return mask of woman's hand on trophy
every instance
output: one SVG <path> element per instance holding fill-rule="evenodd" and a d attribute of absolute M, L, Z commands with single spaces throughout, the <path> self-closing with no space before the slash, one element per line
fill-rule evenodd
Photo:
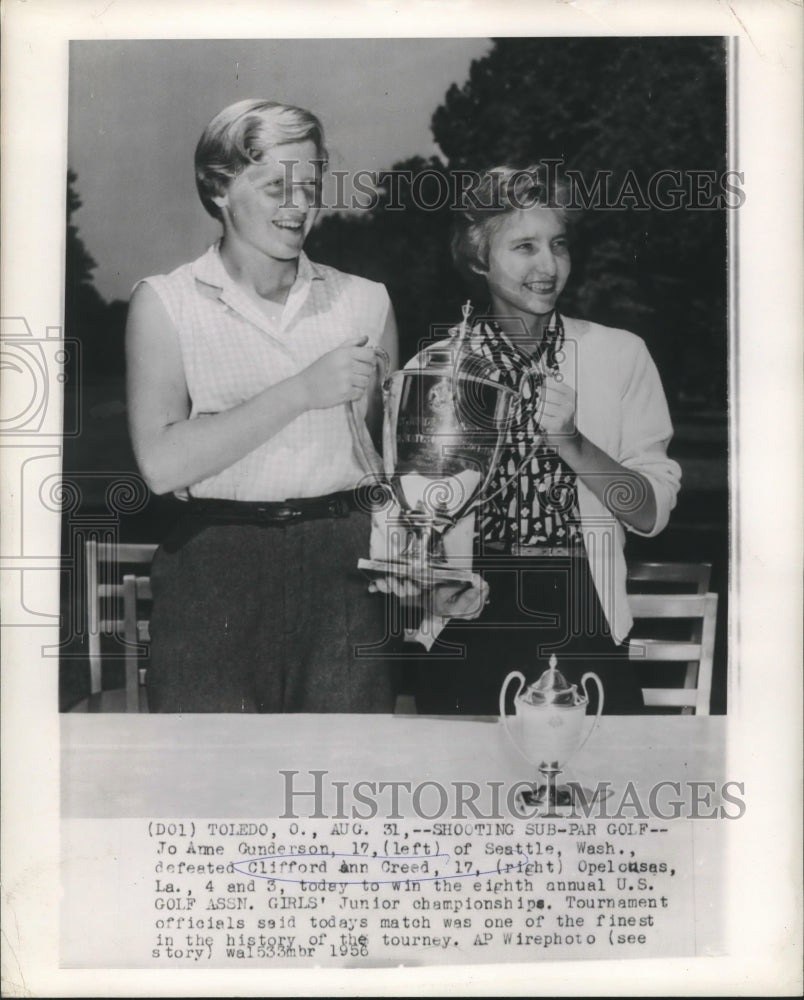
<path fill-rule="evenodd" d="M 484 579 L 478 576 L 475 582 L 449 583 L 438 583 L 432 588 L 431 597 L 431 613 L 445 617 L 470 620 L 478 617 L 489 600 L 489 586 Z"/>
<path fill-rule="evenodd" d="M 369 584 L 369 591 L 373 593 L 379 592 L 393 595 L 405 603 L 421 603 L 429 614 L 447 618 L 473 619 L 479 616 L 489 599 L 489 586 L 479 575 L 472 581 L 453 581 L 437 582 L 426 590 L 409 577 L 387 575 L 378 577 Z"/>
<path fill-rule="evenodd" d="M 419 601 L 422 591 L 422 587 L 410 578 L 391 575 L 379 576 L 370 582 L 368 589 L 370 593 L 378 592 L 392 595 L 406 603 L 415 603 Z"/>
<path fill-rule="evenodd" d="M 365 392 L 374 374 L 376 353 L 373 346 L 368 346 L 368 337 L 362 336 L 347 341 L 324 355 L 300 373 L 299 378 L 303 387 L 306 409 L 323 409 L 360 399 Z"/>
<path fill-rule="evenodd" d="M 576 392 L 570 385 L 549 376 L 544 381 L 538 415 L 538 423 L 543 435 L 544 443 L 551 445 L 559 444 L 577 434 L 576 419 Z"/>
<path fill-rule="evenodd" d="M 369 584 L 369 591 L 391 594 L 408 603 L 423 603 L 431 614 L 447 617 L 470 619 L 477 618 L 489 600 L 489 586 L 479 575 L 474 582 L 463 581 L 437 582 L 425 591 L 419 584 L 409 578 L 388 575 L 383 577 L 378 577 Z"/>

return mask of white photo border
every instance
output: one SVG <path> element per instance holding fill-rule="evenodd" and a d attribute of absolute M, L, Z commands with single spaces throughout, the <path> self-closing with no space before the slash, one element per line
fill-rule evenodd
<path fill-rule="evenodd" d="M 733 508 L 729 715 L 729 779 L 745 782 L 746 816 L 729 830 L 729 954 L 723 958 L 571 963 L 414 970 L 243 971 L 80 971 L 59 969 L 59 732 L 56 661 L 39 650 L 58 641 L 59 569 L 60 514 L 20 490 L 36 459 L 50 472 L 60 453 L 61 388 L 54 380 L 36 440 L 2 439 L 3 669 L 3 987 L 5 995 L 311 995 L 532 994 L 533 990 L 560 995 L 787 995 L 801 987 L 801 646 L 802 456 L 801 331 L 802 304 L 801 7 L 785 0 L 679 3 L 583 0 L 570 4 L 544 2 L 347 3 L 175 2 L 171 5 L 123 0 L 105 6 L 85 0 L 12 0 L 5 5 L 2 59 L 3 318 L 23 317 L 35 337 L 44 338 L 62 323 L 63 296 L 68 54 L 69 39 L 153 38 L 494 36 L 521 35 L 719 35 L 737 38 L 731 139 L 747 200 L 732 220 L 731 493 Z M 19 593 L 18 558 L 37 568 L 35 594 Z"/>

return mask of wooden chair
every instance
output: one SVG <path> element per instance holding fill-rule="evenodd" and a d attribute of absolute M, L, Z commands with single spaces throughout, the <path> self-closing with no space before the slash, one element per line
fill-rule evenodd
<path fill-rule="evenodd" d="M 125 656 L 126 698 L 127 711 L 147 712 L 146 667 L 139 661 L 145 646 L 150 641 L 149 618 L 143 616 L 143 603 L 152 601 L 150 577 L 127 574 L 123 578 L 123 637 L 126 644 Z"/>
<path fill-rule="evenodd" d="M 636 624 L 629 646 L 629 659 L 646 664 L 682 664 L 684 669 L 683 686 L 667 687 L 643 687 L 646 708 L 674 708 L 686 713 L 709 715 L 711 693 L 718 595 L 708 592 L 711 564 L 659 563 L 639 563 L 629 568 L 629 604 Z M 647 585 L 659 585 L 660 592 L 634 593 L 634 589 L 650 589 Z M 675 592 L 683 587 L 693 591 L 689 593 Z M 671 587 L 673 592 L 661 592 L 661 588 Z"/>
<path fill-rule="evenodd" d="M 141 602 L 150 599 L 150 581 L 148 577 L 122 573 L 124 567 L 149 565 L 157 548 L 156 544 L 140 544 L 105 542 L 88 539 L 85 545 L 87 600 L 87 617 L 90 675 L 90 696 L 72 711 L 115 711 L 136 712 L 146 710 L 144 683 L 144 669 L 140 668 L 138 660 L 142 649 L 141 643 L 148 640 L 148 622 L 139 614 Z M 122 642 L 126 686 L 122 689 L 103 691 L 103 663 L 102 642 L 104 637 L 115 637 Z"/>
<path fill-rule="evenodd" d="M 688 592 L 703 594 L 708 593 L 712 568 L 711 563 L 655 562 L 634 562 L 628 566 L 627 580 L 629 593 L 648 593 L 672 590 L 674 592 Z"/>

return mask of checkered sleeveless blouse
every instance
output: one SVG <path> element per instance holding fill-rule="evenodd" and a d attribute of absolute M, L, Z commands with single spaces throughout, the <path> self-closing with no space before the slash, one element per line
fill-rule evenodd
<path fill-rule="evenodd" d="M 299 256 L 297 277 L 279 317 L 271 320 L 227 274 L 216 243 L 201 258 L 170 273 L 145 279 L 161 299 L 177 331 L 191 405 L 190 419 L 227 410 L 253 397 L 265 389 L 297 374 L 346 340 L 365 335 L 373 345 L 379 343 L 391 303 L 385 286 L 311 261 L 303 253 Z M 366 475 L 355 453 L 345 405 L 307 410 L 243 458 L 181 492 L 179 496 L 255 501 L 269 501 L 318 496 L 355 487 Z"/>

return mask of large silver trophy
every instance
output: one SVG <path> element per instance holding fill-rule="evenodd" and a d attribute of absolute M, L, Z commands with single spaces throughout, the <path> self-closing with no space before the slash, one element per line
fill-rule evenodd
<path fill-rule="evenodd" d="M 497 366 L 472 350 L 468 326 L 471 304 L 463 306 L 463 322 L 446 337 L 425 347 L 402 369 L 383 378 L 384 423 L 382 463 L 380 467 L 363 425 L 352 413 L 352 427 L 364 463 L 386 487 L 396 504 L 388 504 L 387 537 L 397 541 L 387 545 L 388 559 L 360 559 L 358 566 L 370 576 L 383 574 L 410 579 L 423 589 L 442 581 L 473 583 L 477 578 L 471 569 L 471 562 L 458 565 L 447 556 L 443 536 L 493 494 L 489 490 L 512 417 L 512 406 L 517 393 L 501 383 Z"/>

